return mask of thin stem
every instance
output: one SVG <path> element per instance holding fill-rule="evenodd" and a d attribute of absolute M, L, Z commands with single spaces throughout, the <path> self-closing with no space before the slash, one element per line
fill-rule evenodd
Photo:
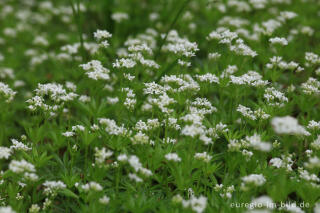
<path fill-rule="evenodd" d="M 173 28 L 180 16 L 188 4 L 191 0 L 185 0 L 185 1 L 182 5 L 182 6 L 176 15 L 173 21 L 170 26 L 166 32 L 165 37 L 162 39 L 161 39 L 159 47 L 156 54 L 155 55 L 154 59 L 156 60 L 159 55 L 161 51 L 162 47 L 166 41 L 168 36 L 169 31 Z"/>
<path fill-rule="evenodd" d="M 77 26 L 79 36 L 80 44 L 80 51 L 83 59 L 87 58 L 86 57 L 84 46 L 83 32 L 82 30 L 80 16 L 80 2 L 81 1 L 77 0 L 76 8 L 74 4 L 73 5 L 73 0 L 69 0 L 72 10 L 74 19 Z"/>

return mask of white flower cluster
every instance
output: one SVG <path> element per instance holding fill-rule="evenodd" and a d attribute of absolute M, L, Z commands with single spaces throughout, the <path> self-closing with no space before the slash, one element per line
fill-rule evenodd
<path fill-rule="evenodd" d="M 141 120 L 138 121 L 135 126 L 135 129 L 139 131 L 149 131 L 153 130 L 157 128 L 161 125 L 158 119 L 157 118 L 155 119 L 148 119 L 147 122 L 145 122 Z"/>
<path fill-rule="evenodd" d="M 133 59 L 129 58 L 122 58 L 120 59 L 116 59 L 116 61 L 112 64 L 114 68 L 127 68 L 127 69 L 135 67 L 136 63 Z"/>
<path fill-rule="evenodd" d="M 270 87 L 265 89 L 264 97 L 267 101 L 267 104 L 271 106 L 281 107 L 285 106 L 283 105 L 288 102 L 288 98 L 281 92 L 273 87 Z"/>
<path fill-rule="evenodd" d="M 100 61 L 96 60 L 93 60 L 85 64 L 81 64 L 80 67 L 84 70 L 85 70 L 88 77 L 94 80 L 108 80 L 110 79 L 109 72 L 110 72 L 107 68 L 103 67 L 103 66 Z"/>
<path fill-rule="evenodd" d="M 68 61 L 73 61 L 71 60 L 80 61 L 82 60 L 82 57 L 78 55 L 76 55 L 80 52 L 81 46 L 82 46 L 80 42 L 79 42 L 72 44 L 68 44 L 64 46 L 61 47 L 61 53 L 51 56 L 59 60 Z M 83 45 L 84 49 L 90 53 L 91 55 L 97 52 L 99 48 L 99 45 L 93 42 L 84 42 Z M 33 57 L 33 61 L 31 61 L 31 64 L 34 65 L 42 63 L 43 61 L 48 59 L 48 57 L 47 55 L 43 55 L 42 57 L 36 56 Z"/>
<path fill-rule="evenodd" d="M 196 75 L 196 77 L 200 82 L 204 82 L 215 83 L 219 84 L 219 78 L 215 75 L 211 73 L 205 73 L 207 74 L 200 75 Z"/>
<path fill-rule="evenodd" d="M 98 183 L 94 181 L 90 181 L 90 182 L 85 184 L 81 186 L 81 189 L 85 191 L 86 192 L 95 191 L 93 192 L 98 192 L 103 190 L 103 187 Z"/>
<path fill-rule="evenodd" d="M 235 190 L 234 185 L 229 186 L 225 186 L 222 184 L 216 184 L 214 188 L 215 191 L 220 193 L 218 194 L 223 198 L 228 198 L 228 199 L 232 198 L 232 194 Z"/>
<path fill-rule="evenodd" d="M 212 159 L 212 156 L 208 154 L 206 153 L 208 152 L 204 152 L 202 153 L 195 153 L 194 158 L 200 160 L 201 160 L 207 163 L 211 161 L 210 160 Z"/>
<path fill-rule="evenodd" d="M 265 195 L 263 195 L 257 198 L 252 199 L 251 203 L 249 203 L 249 210 L 245 212 L 248 213 L 253 213 L 258 212 L 271 213 L 274 208 L 275 210 L 276 206 L 276 205 L 270 197 Z"/>
<path fill-rule="evenodd" d="M 120 23 L 124 21 L 124 20 L 128 20 L 129 19 L 129 15 L 127 13 L 121 12 L 116 12 L 112 14 L 111 17 L 115 22 Z"/>
<path fill-rule="evenodd" d="M 179 93 L 181 92 L 190 90 L 191 91 L 196 91 L 200 90 L 200 86 L 199 85 L 190 75 L 186 74 L 187 75 L 169 75 L 171 76 L 166 75 L 161 78 L 160 82 L 164 84 L 165 84 L 165 90 L 174 93 Z M 173 87 L 176 85 L 177 88 Z"/>
<path fill-rule="evenodd" d="M 320 63 L 320 56 L 314 53 L 310 52 L 306 52 L 305 54 L 306 66 L 310 67 L 309 66 L 319 65 Z"/>
<path fill-rule="evenodd" d="M 319 130 L 320 128 L 320 121 L 318 122 L 317 122 L 313 120 L 309 121 L 307 128 L 311 130 Z"/>
<path fill-rule="evenodd" d="M 12 145 L 10 147 L 11 150 L 19 150 L 28 151 L 32 149 L 23 143 L 15 139 L 11 139 Z"/>
<path fill-rule="evenodd" d="M 311 174 L 306 170 L 304 170 L 304 169 L 300 167 L 299 169 L 298 167 L 299 176 L 300 178 L 312 183 L 313 182 L 320 182 L 320 178 L 315 174 Z"/>
<path fill-rule="evenodd" d="M 189 136 L 194 138 L 198 136 L 201 141 L 206 145 L 211 144 L 213 143 L 212 138 L 208 137 L 209 136 L 213 135 L 217 132 L 215 130 L 211 129 L 207 129 L 206 126 L 204 126 L 202 122 L 204 118 L 204 115 L 196 112 L 197 111 L 193 112 L 192 112 L 180 118 L 182 120 L 185 122 L 190 123 L 191 121 L 191 124 L 188 124 L 184 126 L 181 132 L 182 135 Z"/>
<path fill-rule="evenodd" d="M 103 149 L 99 149 L 98 147 L 95 147 L 95 162 L 99 165 L 103 165 L 103 164 L 107 158 L 111 157 L 113 154 L 113 152 L 109 150 L 107 152 L 105 147 L 101 148 Z"/>
<path fill-rule="evenodd" d="M 94 32 L 94 38 L 95 38 L 100 42 L 102 43 L 100 45 L 104 47 L 108 47 L 109 45 L 109 43 L 107 39 L 108 39 L 112 37 L 112 34 L 105 30 L 96 30 L 98 31 Z"/>
<path fill-rule="evenodd" d="M 190 57 L 195 56 L 195 53 L 199 50 L 198 47 L 197 43 L 193 42 L 190 42 L 188 39 L 179 37 L 178 32 L 174 30 L 171 30 L 168 34 L 166 39 L 167 43 L 164 45 L 163 45 L 162 49 L 165 51 L 171 52 L 180 56 Z"/>
<path fill-rule="evenodd" d="M 9 165 L 9 169 L 13 172 L 19 174 L 23 174 L 24 179 L 32 181 L 36 181 L 38 180 L 38 176 L 35 174 L 36 170 L 33 164 L 32 164 L 28 162 L 23 159 L 24 160 L 19 161 L 15 160 L 12 160 Z"/>
<path fill-rule="evenodd" d="M 266 113 L 261 109 L 259 107 L 259 109 L 254 111 L 249 108 L 242 105 L 240 105 L 237 107 L 237 111 L 239 112 L 245 117 L 251 120 L 265 120 L 269 118 L 270 116 L 270 115 Z"/>
<path fill-rule="evenodd" d="M 3 96 L 6 102 L 11 102 L 16 94 L 16 92 L 11 89 L 7 84 L 0 82 L 0 95 L 4 95 Z"/>
<path fill-rule="evenodd" d="M 57 111 L 62 108 L 64 103 L 70 101 L 74 100 L 78 95 L 76 93 L 72 92 L 67 92 L 67 90 L 63 88 L 63 85 L 55 83 L 48 83 L 46 84 L 38 84 L 38 88 L 35 91 L 36 95 L 30 99 L 29 98 L 26 102 L 29 104 L 28 108 L 32 111 L 39 109 L 49 112 L 53 113 Z"/>
<path fill-rule="evenodd" d="M 316 140 L 315 140 L 311 143 L 311 147 L 316 150 L 320 150 L 320 136 L 319 134 Z"/>
<path fill-rule="evenodd" d="M 0 78 L 3 79 L 7 78 L 14 79 L 15 77 L 13 69 L 4 67 L 3 67 L 1 68 L 0 69 Z"/>
<path fill-rule="evenodd" d="M 155 107 L 160 109 L 162 113 L 168 114 L 173 112 L 173 109 L 170 109 L 169 106 L 174 103 L 176 103 L 176 101 L 172 98 L 169 97 L 167 93 L 163 92 L 165 93 L 162 93 L 156 97 L 148 96 L 147 101 L 142 107 L 143 110 L 146 111 L 150 111 Z"/>
<path fill-rule="evenodd" d="M 288 45 L 288 42 L 285 38 L 281 37 L 273 37 L 275 38 L 270 38 L 269 41 L 271 44 L 278 44 L 284 46 Z"/>
<path fill-rule="evenodd" d="M 304 164 L 304 166 L 310 169 L 319 168 L 320 168 L 320 159 L 316 156 L 312 157 L 310 157 L 307 163 L 306 161 Z"/>
<path fill-rule="evenodd" d="M 148 169 L 143 167 L 138 157 L 134 155 L 129 156 L 129 158 L 126 154 L 122 154 L 117 157 L 117 159 L 118 161 L 123 162 L 128 162 L 130 166 L 134 169 L 135 172 L 139 172 L 143 175 L 147 177 L 148 177 L 154 174 Z M 142 178 L 141 178 L 134 173 L 129 173 L 129 178 L 137 182 L 141 182 L 143 181 Z"/>
<path fill-rule="evenodd" d="M 104 205 L 107 205 L 109 203 L 110 199 L 110 198 L 105 195 L 99 199 L 99 202 Z"/>
<path fill-rule="evenodd" d="M 248 146 L 252 147 L 253 149 L 265 152 L 267 152 L 271 151 L 272 147 L 271 143 L 262 141 L 261 138 L 261 136 L 257 134 L 252 135 L 254 136 L 246 136 L 245 140 L 248 142 Z"/>
<path fill-rule="evenodd" d="M 11 155 L 12 150 L 9 148 L 0 146 L 0 159 L 8 159 Z"/>
<path fill-rule="evenodd" d="M 169 161 L 180 162 L 181 160 L 181 158 L 175 153 L 169 153 L 165 155 L 165 158 Z"/>
<path fill-rule="evenodd" d="M 252 156 L 253 154 L 254 153 L 246 149 L 251 148 L 254 150 L 265 152 L 267 152 L 271 151 L 272 147 L 271 143 L 262 141 L 261 136 L 256 133 L 255 134 L 251 136 L 247 136 L 243 139 L 239 140 L 233 139 L 230 140 L 228 146 L 228 150 L 232 152 L 241 152 L 243 156 L 245 156 L 248 161 Z"/>
<path fill-rule="evenodd" d="M 188 108 L 189 111 L 193 114 L 193 113 L 201 115 L 212 114 L 212 113 L 217 111 L 217 108 L 212 106 L 212 104 L 205 98 L 201 98 L 197 97 L 194 101 L 191 102 Z"/>
<path fill-rule="evenodd" d="M 0 213 L 15 213 L 17 212 L 13 210 L 11 206 L 3 206 L 1 207 L 0 208 Z"/>
<path fill-rule="evenodd" d="M 47 195 L 55 196 L 58 191 L 67 187 L 66 186 L 62 181 L 46 181 L 43 183 L 44 189 L 44 193 Z"/>
<path fill-rule="evenodd" d="M 206 209 L 207 203 L 207 198 L 203 196 L 198 197 L 198 198 L 193 195 L 192 194 L 190 200 L 185 200 L 180 196 L 182 195 L 177 195 L 173 197 L 172 200 L 175 203 L 181 203 L 184 209 L 185 208 L 191 208 L 194 212 L 198 213 L 202 213 Z"/>
<path fill-rule="evenodd" d="M 250 189 L 250 186 L 255 186 L 253 187 L 262 186 L 264 183 L 265 185 L 266 180 L 264 176 L 261 174 L 250 174 L 250 175 L 243 177 L 242 178 L 241 189 L 245 191 Z"/>
<path fill-rule="evenodd" d="M 149 136 L 144 133 L 140 131 L 134 135 L 131 139 L 131 140 L 134 145 L 137 144 L 145 144 L 152 143 L 149 140 Z"/>
<path fill-rule="evenodd" d="M 135 94 L 132 89 L 128 88 L 122 88 L 121 92 L 122 91 L 126 93 L 126 98 L 124 102 L 124 105 L 128 108 L 126 109 L 133 110 L 135 106 L 137 101 L 135 97 Z"/>
<path fill-rule="evenodd" d="M 208 35 L 207 39 L 209 40 L 213 40 L 214 39 L 219 40 L 219 43 L 223 44 L 227 44 L 230 50 L 231 51 L 232 51 L 239 55 L 255 57 L 258 54 L 250 48 L 250 47 L 246 45 L 242 39 L 238 37 L 238 34 L 234 32 L 232 32 L 228 29 L 221 27 L 223 28 L 219 28 L 215 31 L 213 31 Z"/>
<path fill-rule="evenodd" d="M 271 122 L 272 126 L 274 130 L 277 134 L 283 134 L 296 135 L 300 135 L 309 136 L 310 134 L 303 126 L 299 125 L 298 121 L 297 119 L 290 116 L 287 116 L 283 117 L 274 117 Z"/>
<path fill-rule="evenodd" d="M 62 133 L 63 136 L 68 137 L 72 137 L 76 135 L 76 132 L 83 132 L 85 131 L 85 127 L 81 125 L 74 125 L 76 126 L 72 126 L 71 131 L 69 131 Z"/>
<path fill-rule="evenodd" d="M 248 71 L 248 73 L 244 74 L 243 75 L 238 77 L 233 75 L 230 75 L 231 83 L 238 85 L 246 85 L 256 87 L 261 87 L 266 86 L 269 82 L 266 80 L 262 80 L 262 76 L 258 73 L 254 71 Z"/>
<path fill-rule="evenodd" d="M 220 58 L 221 56 L 221 54 L 216 52 L 212 53 L 210 53 L 208 54 L 208 58 L 211 60 L 216 60 Z"/>
<path fill-rule="evenodd" d="M 276 157 L 271 159 L 270 159 L 269 163 L 270 165 L 279 169 L 279 168 L 283 168 L 287 170 L 288 171 L 292 171 L 292 167 L 294 162 L 292 159 L 292 155 L 281 155 L 281 158 Z"/>
<path fill-rule="evenodd" d="M 107 118 L 99 118 L 99 123 L 106 126 L 105 129 L 106 132 L 111 135 L 130 135 L 131 133 L 131 132 L 127 130 L 124 126 L 125 125 L 119 126 L 117 125 L 115 121 Z"/>
<path fill-rule="evenodd" d="M 316 79 L 312 77 L 310 77 L 307 81 L 307 82 L 301 84 L 301 88 L 303 93 L 305 94 L 312 95 L 319 95 L 320 93 L 320 82 Z"/>
<path fill-rule="evenodd" d="M 297 63 L 293 61 L 289 62 L 284 61 L 281 56 L 272 56 L 274 57 L 270 58 L 270 63 L 267 63 L 266 66 L 269 69 L 275 69 L 277 68 L 281 70 L 289 70 L 297 72 L 300 72 L 304 70 L 304 68 L 302 67 Z"/>

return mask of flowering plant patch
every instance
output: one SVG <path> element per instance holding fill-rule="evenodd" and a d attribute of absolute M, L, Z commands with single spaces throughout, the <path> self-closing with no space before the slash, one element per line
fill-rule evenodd
<path fill-rule="evenodd" d="M 316 0 L 170 0 L 161 1 L 147 0 L 67 0 L 45 1 L 27 0 L 22 1 L 0 0 L 0 213 L 31 212 L 249 212 L 320 212 L 320 79 L 320 2 Z"/>

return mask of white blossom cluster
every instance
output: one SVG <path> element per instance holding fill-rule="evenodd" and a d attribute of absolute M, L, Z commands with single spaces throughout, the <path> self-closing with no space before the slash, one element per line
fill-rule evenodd
<path fill-rule="evenodd" d="M 34 96 L 26 101 L 29 105 L 28 107 L 31 111 L 35 111 L 39 109 L 48 112 L 52 113 L 53 116 L 58 110 L 62 108 L 65 102 L 71 101 L 75 99 L 78 95 L 72 91 L 70 92 L 63 88 L 63 85 L 55 83 L 49 83 L 47 84 L 38 84 L 38 88 L 35 91 L 35 96 Z"/>
<path fill-rule="evenodd" d="M 0 93 L 2 97 L 3 95 L 3 99 L 4 98 L 6 102 L 11 102 L 16 94 L 18 92 L 13 91 L 8 85 L 2 82 L 0 82 Z"/>
<path fill-rule="evenodd" d="M 80 65 L 81 68 L 86 71 L 87 76 L 92 79 L 95 80 L 100 80 L 100 79 L 104 80 L 108 80 L 110 79 L 109 72 L 110 72 L 107 68 L 103 67 L 103 66 L 100 61 L 96 60 L 93 60 L 85 64 Z"/>

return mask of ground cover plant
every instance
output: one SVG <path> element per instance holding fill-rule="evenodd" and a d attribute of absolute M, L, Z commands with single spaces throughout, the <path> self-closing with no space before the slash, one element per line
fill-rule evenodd
<path fill-rule="evenodd" d="M 0 213 L 25 212 L 252 212 L 320 212 L 320 99 L 320 2 L 315 0 L 87 0 L 0 0 Z"/>

